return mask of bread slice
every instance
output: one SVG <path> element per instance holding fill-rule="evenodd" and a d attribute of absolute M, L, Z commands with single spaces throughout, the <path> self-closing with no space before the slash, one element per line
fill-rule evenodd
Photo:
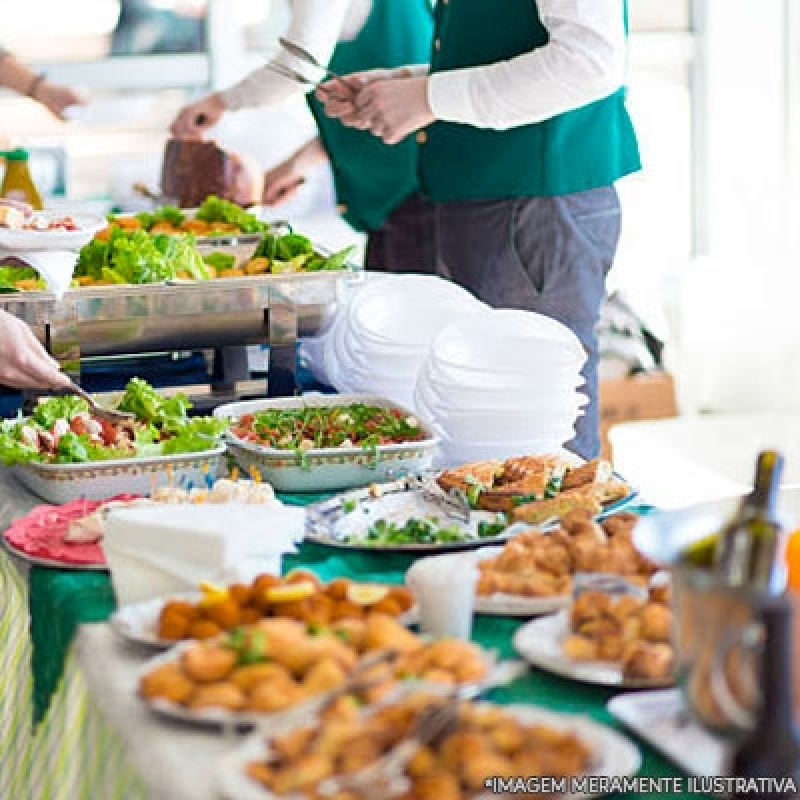
<path fill-rule="evenodd" d="M 469 463 L 456 468 L 444 471 L 437 478 L 438 485 L 444 490 L 459 489 L 465 492 L 471 485 L 479 484 L 488 488 L 492 487 L 503 469 L 503 462 L 494 460 L 488 460 Z"/>
<path fill-rule="evenodd" d="M 611 480 L 613 476 L 613 469 L 611 463 L 599 458 L 590 461 L 579 467 L 568 470 L 562 482 L 562 490 L 567 490 L 594 483 L 605 483 Z"/>
<path fill-rule="evenodd" d="M 519 521 L 534 525 L 538 525 L 553 519 L 559 519 L 568 513 L 577 510 L 584 510 L 594 515 L 602 511 L 602 506 L 593 485 L 560 492 L 555 498 L 520 505 L 513 509 L 512 514 L 513 521 Z"/>
<path fill-rule="evenodd" d="M 23 228 L 25 223 L 26 218 L 24 212 L 19 209 L 12 206 L 0 205 L 0 226 L 14 230 L 19 230 Z"/>

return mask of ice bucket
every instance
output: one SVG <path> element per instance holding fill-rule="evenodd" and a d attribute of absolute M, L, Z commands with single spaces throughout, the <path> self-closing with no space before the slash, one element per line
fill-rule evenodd
<path fill-rule="evenodd" d="M 741 498 L 730 498 L 676 511 L 656 512 L 642 517 L 634 532 L 634 543 L 641 553 L 672 573 L 676 625 L 674 633 L 677 659 L 677 677 L 690 712 L 709 730 L 727 736 L 741 736 L 753 727 L 760 702 L 758 679 L 760 672 L 761 627 L 758 621 L 766 593 L 745 588 L 732 588 L 724 584 L 714 572 L 682 564 L 681 555 L 689 546 L 718 531 L 737 509 Z M 794 530 L 800 517 L 800 488 L 786 488 L 781 491 L 781 513 L 788 530 Z"/>

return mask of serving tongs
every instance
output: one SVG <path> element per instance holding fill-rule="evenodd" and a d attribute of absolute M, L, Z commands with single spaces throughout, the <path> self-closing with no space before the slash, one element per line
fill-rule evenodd
<path fill-rule="evenodd" d="M 453 692 L 444 698 L 442 702 L 433 703 L 420 712 L 406 738 L 369 766 L 355 773 L 337 776 L 323 780 L 316 789 L 322 796 L 334 796 L 341 792 L 349 790 L 361 790 L 370 791 L 381 784 L 391 791 L 392 786 L 400 787 L 407 766 L 419 749 L 432 742 L 447 731 L 457 722 L 462 700 L 458 692 Z"/>
<path fill-rule="evenodd" d="M 348 513 L 356 509 L 361 502 L 375 500 L 388 495 L 409 492 L 417 492 L 427 501 L 438 507 L 444 515 L 465 523 L 469 522 L 471 510 L 467 497 L 464 493 L 454 489 L 447 493 L 436 483 L 434 474 L 413 474 L 408 472 L 388 470 L 387 476 L 394 479 L 385 483 L 373 484 L 366 488 L 345 493 L 306 507 L 308 527 L 318 533 L 329 535 L 335 522 Z"/>
<path fill-rule="evenodd" d="M 83 399 L 88 405 L 91 412 L 94 416 L 115 424 L 120 424 L 134 420 L 135 416 L 133 413 L 104 408 L 98 404 L 96 400 L 87 392 L 75 383 L 71 382 L 69 386 L 65 389 L 65 394 L 73 394 Z"/>

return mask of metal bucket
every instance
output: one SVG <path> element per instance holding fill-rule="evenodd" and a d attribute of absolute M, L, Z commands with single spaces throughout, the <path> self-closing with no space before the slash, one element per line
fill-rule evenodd
<path fill-rule="evenodd" d="M 735 512 L 742 498 L 728 498 L 678 511 L 657 512 L 644 516 L 637 525 L 633 535 L 634 544 L 641 553 L 671 572 L 676 616 L 675 641 L 678 680 L 690 711 L 701 724 L 717 734 L 739 737 L 753 728 L 761 699 L 759 685 L 761 642 L 760 611 L 768 593 L 726 586 L 714 572 L 681 564 L 681 554 L 691 545 L 715 533 Z M 782 515 L 796 527 L 800 505 L 800 489 L 788 488 L 781 491 Z"/>

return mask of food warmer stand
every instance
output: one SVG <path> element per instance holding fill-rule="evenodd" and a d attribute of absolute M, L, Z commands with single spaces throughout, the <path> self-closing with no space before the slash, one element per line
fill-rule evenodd
<path fill-rule="evenodd" d="M 45 290 L 0 295 L 0 307 L 27 322 L 66 372 L 80 383 L 81 360 L 87 357 L 124 356 L 181 351 L 213 349 L 220 360 L 230 359 L 229 363 L 213 371 L 212 396 L 217 395 L 216 403 L 242 394 L 236 382 L 248 377 L 244 346 L 268 344 L 270 348 L 266 393 L 270 396 L 286 396 L 296 392 L 296 350 L 298 337 L 320 335 L 329 327 L 346 283 L 364 279 L 360 271 L 339 271 L 274 274 L 158 284 L 85 287 L 70 289 L 61 300 Z M 250 394 L 265 394 L 263 388 Z"/>

